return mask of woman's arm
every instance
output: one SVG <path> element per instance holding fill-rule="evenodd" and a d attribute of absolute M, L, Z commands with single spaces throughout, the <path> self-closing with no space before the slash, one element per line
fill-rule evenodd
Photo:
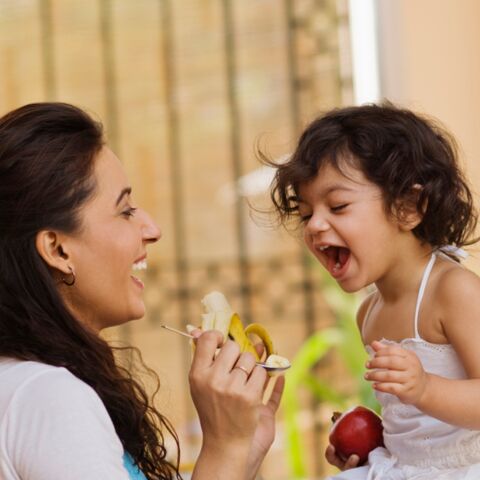
<path fill-rule="evenodd" d="M 222 335 L 215 331 L 209 331 L 202 334 L 198 339 L 190 374 L 190 382 L 192 397 L 199 415 L 203 436 L 202 448 L 193 473 L 193 480 L 212 480 L 228 478 L 230 480 L 253 480 L 273 440 L 274 434 L 274 420 L 283 388 L 283 379 L 278 380 L 268 403 L 263 406 L 262 399 L 267 381 L 267 375 L 263 368 L 255 366 L 255 361 L 252 355 L 247 353 L 240 354 L 238 344 L 227 340 L 218 355 L 214 354 L 223 341 Z M 245 366 L 251 372 L 248 376 L 242 369 L 233 368 L 237 365 Z"/>

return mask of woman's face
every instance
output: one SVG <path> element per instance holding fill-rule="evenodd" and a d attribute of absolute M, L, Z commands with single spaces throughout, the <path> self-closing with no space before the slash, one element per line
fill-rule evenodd
<path fill-rule="evenodd" d="M 106 327 L 122 324 L 130 320 L 144 317 L 145 307 L 143 300 L 143 284 L 134 274 L 136 270 L 146 269 L 147 244 L 157 241 L 161 235 L 160 230 L 147 213 L 135 206 L 131 197 L 131 189 L 121 163 L 109 148 L 104 147 L 97 156 L 95 162 L 94 175 L 96 183 L 95 193 L 81 210 L 81 229 L 66 239 L 71 264 L 74 269 L 76 279 L 74 285 L 63 289 L 66 304 L 80 320 L 98 331 Z"/>

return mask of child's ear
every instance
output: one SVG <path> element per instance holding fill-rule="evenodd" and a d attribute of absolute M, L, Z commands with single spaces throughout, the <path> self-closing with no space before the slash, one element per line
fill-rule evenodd
<path fill-rule="evenodd" d="M 396 203 L 395 213 L 399 222 L 400 228 L 405 231 L 410 231 L 420 224 L 423 219 L 423 216 L 426 210 L 427 205 L 425 200 L 422 205 L 419 205 L 419 198 L 423 188 L 420 184 L 414 184 L 410 190 L 411 191 Z"/>

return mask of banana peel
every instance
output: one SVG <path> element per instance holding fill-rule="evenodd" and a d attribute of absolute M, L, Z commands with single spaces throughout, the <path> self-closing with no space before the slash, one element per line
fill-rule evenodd
<path fill-rule="evenodd" d="M 237 343 L 240 347 L 241 352 L 248 352 L 252 353 L 257 361 L 262 361 L 251 339 L 254 336 L 258 337 L 264 345 L 264 354 L 266 358 L 265 362 L 268 364 L 274 362 L 285 362 L 289 364 L 288 360 L 277 355 L 275 350 L 273 341 L 269 333 L 265 327 L 258 323 L 253 323 L 244 328 L 243 324 L 238 314 L 234 312 L 223 294 L 217 291 L 213 291 L 205 296 L 201 302 L 205 308 L 205 312 L 202 316 L 202 320 L 201 329 L 205 331 L 213 329 L 218 330 L 223 334 L 225 340 L 229 338 Z"/>
<path fill-rule="evenodd" d="M 248 336 L 245 328 L 244 330 L 243 324 L 238 314 L 233 313 L 230 319 L 230 323 L 228 327 L 228 337 L 232 340 L 236 342 L 240 347 L 241 352 L 248 352 L 252 353 L 255 357 L 258 362 L 260 358 L 252 342 Z"/>

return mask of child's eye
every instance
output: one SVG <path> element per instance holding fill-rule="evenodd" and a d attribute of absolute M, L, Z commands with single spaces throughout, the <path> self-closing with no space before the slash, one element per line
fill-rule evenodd
<path fill-rule="evenodd" d="M 130 217 L 134 216 L 135 212 L 136 212 L 137 208 L 133 207 L 128 207 L 126 210 L 122 211 L 122 215 L 126 217 Z"/>
<path fill-rule="evenodd" d="M 300 221 L 302 223 L 307 223 L 310 219 L 313 216 L 310 214 L 306 215 L 299 215 Z"/>
<path fill-rule="evenodd" d="M 347 204 L 341 204 L 339 205 L 338 205 L 330 207 L 330 210 L 333 212 L 339 212 L 346 208 L 349 205 Z"/>

